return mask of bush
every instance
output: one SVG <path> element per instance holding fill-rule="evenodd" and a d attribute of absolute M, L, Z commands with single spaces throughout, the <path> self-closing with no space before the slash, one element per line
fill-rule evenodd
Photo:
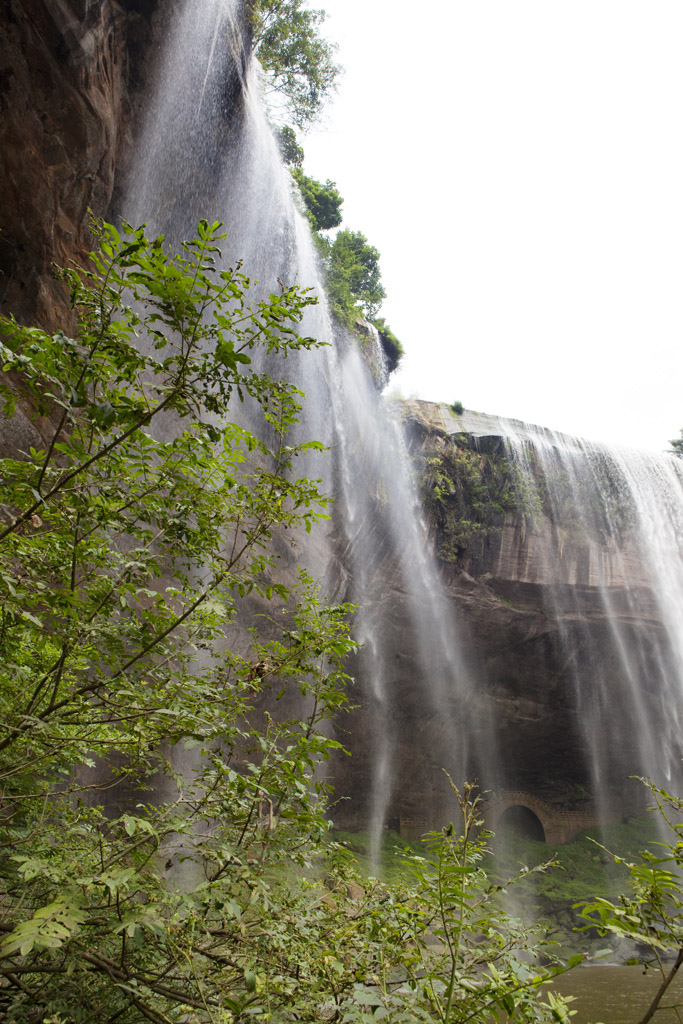
<path fill-rule="evenodd" d="M 395 370 L 404 354 L 404 349 L 402 343 L 394 333 L 386 322 L 384 318 L 375 318 L 371 321 L 378 331 L 380 340 L 386 357 L 389 374 Z"/>
<path fill-rule="evenodd" d="M 285 164 L 291 167 L 299 168 L 302 166 L 304 155 L 304 150 L 298 143 L 296 133 L 292 127 L 288 125 L 283 125 L 276 129 L 275 136 L 282 159 Z"/>
<path fill-rule="evenodd" d="M 0 772 L 2 783 L 0 1016 L 15 1023 L 121 1024 L 191 1020 L 221 1024 L 297 1020 L 465 1022 L 507 1011 L 521 1021 L 564 1020 L 561 1001 L 540 995 L 542 982 L 554 971 L 521 965 L 514 950 L 529 941 L 500 911 L 480 863 L 484 839 L 473 840 L 476 802 L 462 800 L 464 832 L 435 833 L 430 857 L 411 856 L 416 881 L 402 888 L 359 880 L 347 854 L 329 841 L 320 764 L 338 746 L 323 725 L 346 705 L 344 659 L 354 648 L 348 629 L 349 606 L 325 605 L 305 573 L 289 588 L 278 577 L 270 543 L 274 532 L 309 530 L 326 507 L 313 481 L 292 476 L 293 459 L 320 444 L 292 441 L 287 432 L 298 419 L 300 394 L 293 384 L 254 369 L 251 359 L 260 350 L 281 356 L 316 344 L 296 331 L 310 298 L 294 287 L 250 305 L 248 280 L 239 269 L 220 269 L 218 224 L 200 223 L 197 237 L 174 256 L 143 232 L 102 227 L 92 269 L 66 272 L 79 320 L 75 338 L 0 320 L 4 413 L 33 408 L 45 431 L 43 444 L 1 464 L 3 483 L 0 536 Z M 279 612 L 265 617 L 269 637 L 237 631 L 237 599 L 250 593 Z M 270 444 L 231 419 L 235 398 L 249 404 Z M 301 716 L 274 715 L 280 697 Z M 430 932 L 446 945 L 437 956 L 428 944 Z M 190 756 L 192 771 L 177 769 Z"/>
<path fill-rule="evenodd" d="M 79 321 L 74 339 L 1 320 L 4 415 L 14 414 L 18 399 L 49 423 L 43 446 L 3 462 L 2 526 L 0 530 L 0 775 L 3 784 L 2 925 L 2 1019 L 137 1022 L 196 1012 L 239 1014 L 260 1001 L 264 974 L 280 966 L 268 986 L 270 1004 L 288 1003 L 301 958 L 283 940 L 296 934 L 295 909 L 310 893 L 303 881 L 292 886 L 272 871 L 290 861 L 301 871 L 326 834 L 323 785 L 312 778 L 317 764 L 338 745 L 324 737 L 320 724 L 345 704 L 342 660 L 350 648 L 347 608 L 322 605 L 305 574 L 294 591 L 277 579 L 269 542 L 273 532 L 310 528 L 327 506 L 314 482 L 292 475 L 293 459 L 320 444 L 284 442 L 300 411 L 296 386 L 252 368 L 257 349 L 283 355 L 315 344 L 296 330 L 310 297 L 295 287 L 249 306 L 249 280 L 238 269 L 220 270 L 217 226 L 201 222 L 198 237 L 174 257 L 143 233 L 102 227 L 93 270 L 67 272 Z M 268 641 L 256 636 L 232 649 L 237 598 L 251 592 L 288 610 Z M 276 721 L 258 707 L 271 686 L 309 702 L 304 718 Z M 269 445 L 229 416 L 236 398 L 250 404 L 273 440 Z M 166 884 L 164 864 L 181 861 L 189 884 L 181 890 Z M 184 777 L 173 765 L 193 755 L 193 773 Z M 99 806 L 110 789 L 109 814 Z"/>
<path fill-rule="evenodd" d="M 611 854 L 616 864 L 627 868 L 630 874 L 631 893 L 622 895 L 617 902 L 599 898 L 579 904 L 588 928 L 596 928 L 600 935 L 611 934 L 631 940 L 639 951 L 636 961 L 656 970 L 661 979 L 660 986 L 638 1024 L 647 1024 L 657 1012 L 664 996 L 683 964 L 683 890 L 681 879 L 683 864 L 683 825 L 681 821 L 683 801 L 657 786 L 651 780 L 641 779 L 650 790 L 660 817 L 660 825 L 664 826 L 669 838 L 651 844 L 655 852 L 644 850 L 636 860 L 627 860 L 615 854 Z M 597 848 L 607 852 L 602 844 L 596 843 Z"/>

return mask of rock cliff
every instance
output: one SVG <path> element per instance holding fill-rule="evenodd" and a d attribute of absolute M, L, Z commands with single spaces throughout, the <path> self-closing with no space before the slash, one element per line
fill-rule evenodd
<path fill-rule="evenodd" d="M 0 181 L 0 309 L 25 322 L 34 321 L 51 330 L 68 322 L 68 298 L 62 286 L 51 277 L 51 265 L 81 259 L 88 248 L 88 210 L 101 217 L 109 211 L 118 179 L 124 171 L 130 154 L 133 125 L 163 17 L 154 0 L 7 0 L 0 11 Z"/>
<path fill-rule="evenodd" d="M 451 610 L 452 629 L 459 631 L 465 669 L 473 677 L 467 698 L 455 689 L 436 715 L 417 683 L 419 657 L 409 629 L 404 586 L 387 538 L 377 538 L 373 605 L 395 651 L 389 681 L 394 782 L 387 820 L 406 835 L 437 825 L 453 811 L 441 768 L 452 763 L 452 744 L 465 744 L 465 774 L 493 791 L 491 814 L 496 819 L 514 791 L 517 805 L 545 807 L 543 825 L 551 841 L 559 841 L 599 820 L 618 820 L 638 807 L 639 788 L 628 776 L 646 773 L 640 743 L 646 718 L 659 723 L 666 711 L 658 705 L 656 682 L 668 641 L 645 567 L 625 528 L 620 538 L 577 521 L 573 495 L 567 495 L 566 507 L 550 509 L 520 476 L 506 449 L 505 436 L 525 431 L 523 424 L 470 413 L 456 416 L 448 407 L 425 402 L 405 402 L 402 412 L 427 516 L 427 537 L 440 566 L 440 579 Z M 360 671 L 358 710 L 342 736 L 354 755 L 340 770 L 339 789 L 356 797 L 340 807 L 339 816 L 349 827 L 358 827 L 367 810 L 360 794 L 370 791 L 377 737 L 373 732 L 372 697 L 365 694 Z M 640 666 L 642 692 L 634 700 L 628 665 Z M 466 737 L 453 735 L 458 721 L 465 724 Z"/>

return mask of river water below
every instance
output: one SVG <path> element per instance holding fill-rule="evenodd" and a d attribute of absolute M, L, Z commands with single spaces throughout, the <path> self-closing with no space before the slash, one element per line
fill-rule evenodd
<path fill-rule="evenodd" d="M 651 969 L 645 974 L 640 966 L 594 966 L 577 968 L 557 980 L 552 986 L 554 991 L 576 997 L 569 1009 L 578 1011 L 572 1018 L 572 1024 L 634 1024 L 642 1019 L 661 982 L 661 976 Z M 661 1005 L 668 1008 L 659 1010 L 653 1020 L 653 1024 L 681 1024 L 683 1020 L 683 977 L 678 976 L 664 995 Z"/>

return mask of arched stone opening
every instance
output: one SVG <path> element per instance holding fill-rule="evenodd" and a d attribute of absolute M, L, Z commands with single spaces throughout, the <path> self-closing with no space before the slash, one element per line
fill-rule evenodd
<path fill-rule="evenodd" d="M 525 838 L 542 842 L 546 841 L 545 830 L 542 823 L 536 814 L 529 808 L 519 803 L 508 807 L 501 813 L 497 823 L 498 829 L 506 828 Z"/>

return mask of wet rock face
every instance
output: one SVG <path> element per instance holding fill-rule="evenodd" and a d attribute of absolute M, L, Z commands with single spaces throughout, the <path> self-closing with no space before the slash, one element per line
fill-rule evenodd
<path fill-rule="evenodd" d="M 68 323 L 68 298 L 62 285 L 52 279 L 51 264 L 81 259 L 88 248 L 88 209 L 99 217 L 108 211 L 115 184 L 115 174 L 124 167 L 130 150 L 136 94 L 143 81 L 138 69 L 134 84 L 131 80 L 131 54 L 152 53 L 154 1 L 150 0 L 121 4 L 112 0 L 6 0 L 0 11 L 0 230 L 0 310 L 26 322 L 37 322 L 49 330 Z"/>

